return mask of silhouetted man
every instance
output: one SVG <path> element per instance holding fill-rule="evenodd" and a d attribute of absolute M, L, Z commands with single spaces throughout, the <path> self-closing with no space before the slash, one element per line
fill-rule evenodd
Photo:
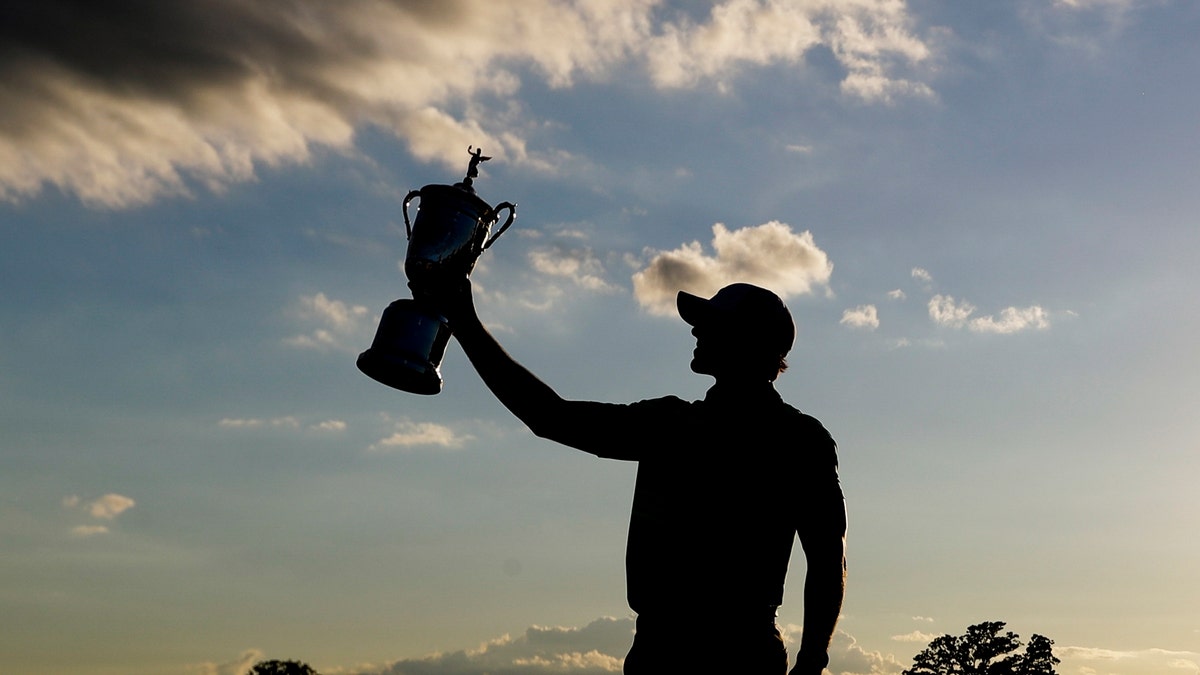
<path fill-rule="evenodd" d="M 687 672 L 785 675 L 789 659 L 775 622 L 793 542 L 798 535 L 806 555 L 807 571 L 804 586 L 804 631 L 792 675 L 818 675 L 827 664 L 829 645 L 844 597 L 846 515 L 838 474 L 835 442 L 818 421 L 785 403 L 773 387 L 796 335 L 788 307 L 772 292 L 749 284 L 732 284 L 708 300 L 680 291 L 676 306 L 697 340 L 690 369 L 716 379 L 702 401 L 688 402 L 673 396 L 623 404 L 566 400 L 509 356 L 478 320 L 467 280 L 454 291 L 416 294 L 438 306 L 482 380 L 505 406 L 539 436 L 603 457 L 639 462 L 626 551 L 627 601 L 637 614 L 635 638 L 624 665 L 626 675 L 666 675 Z"/>

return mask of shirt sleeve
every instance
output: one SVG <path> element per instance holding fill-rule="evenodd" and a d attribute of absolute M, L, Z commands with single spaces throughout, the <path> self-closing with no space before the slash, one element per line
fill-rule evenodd
<path fill-rule="evenodd" d="M 800 508 L 797 514 L 797 530 L 802 542 L 813 539 L 822 539 L 832 537 L 840 538 L 845 535 L 847 527 L 845 501 L 838 470 L 837 445 L 826 429 L 814 419 L 808 417 L 810 426 L 807 445 L 804 449 L 805 465 L 800 471 L 799 482 Z"/>
<path fill-rule="evenodd" d="M 626 404 L 572 401 L 562 419 L 556 420 L 545 437 L 604 458 L 632 461 L 639 461 L 653 448 L 660 447 L 671 437 L 673 429 L 677 430 L 683 416 L 691 404 L 673 396 Z"/>

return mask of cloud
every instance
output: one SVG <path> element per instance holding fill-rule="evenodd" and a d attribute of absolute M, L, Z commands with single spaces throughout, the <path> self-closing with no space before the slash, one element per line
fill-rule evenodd
<path fill-rule="evenodd" d="M 461 447 L 470 440 L 474 440 L 474 436 L 468 434 L 460 435 L 450 428 L 436 423 L 424 422 L 419 423 L 408 421 L 403 421 L 395 424 L 395 432 L 371 445 L 368 449 L 372 451 L 383 452 L 408 449 L 413 447 L 428 446 L 436 446 L 448 449 L 453 449 Z"/>
<path fill-rule="evenodd" d="M 1048 312 L 1040 306 L 1032 306 L 1024 308 L 1010 307 L 1003 309 L 998 316 L 994 315 L 971 317 L 977 308 L 968 302 L 957 302 L 952 296 L 939 294 L 934 296 L 928 303 L 929 316 L 937 324 L 954 328 L 966 328 L 972 332 L 999 334 L 1009 334 L 1029 329 L 1041 330 L 1049 328 L 1050 324 Z"/>
<path fill-rule="evenodd" d="M 644 268 L 633 275 L 634 294 L 639 303 L 652 314 L 669 316 L 674 314 L 676 291 L 683 290 L 709 297 L 726 284 L 737 282 L 753 283 L 771 289 L 782 297 L 813 293 L 817 287 L 827 286 L 833 267 L 826 253 L 818 247 L 810 231 L 796 233 L 786 224 L 775 220 L 761 225 L 730 231 L 721 223 L 714 224 L 712 245 L 715 255 L 707 255 L 699 241 L 694 241 L 669 252 L 647 251 L 650 259 Z"/>
<path fill-rule="evenodd" d="M 285 416 L 267 419 L 257 418 L 224 418 L 218 421 L 218 426 L 225 428 L 231 428 L 235 429 L 246 428 L 275 428 L 294 429 L 299 427 L 300 423 L 298 419 L 292 416 Z"/>
<path fill-rule="evenodd" d="M 127 510 L 135 506 L 136 502 L 131 498 L 119 494 L 109 493 L 92 502 L 86 507 L 89 514 L 96 518 L 108 520 L 112 520 Z"/>
<path fill-rule="evenodd" d="M 286 344 L 299 348 L 351 352 L 359 351 L 373 329 L 371 318 L 366 307 L 359 305 L 350 305 L 342 301 L 329 299 L 323 292 L 310 296 L 302 296 L 295 313 L 301 320 L 318 325 L 308 333 L 293 336 L 285 340 Z"/>
<path fill-rule="evenodd" d="M 485 673 L 503 673 L 507 675 L 525 675 L 555 673 L 569 673 L 573 675 L 619 675 L 625 654 L 632 640 L 633 619 L 600 618 L 582 628 L 564 627 L 531 627 L 522 635 L 515 638 L 506 636 L 487 642 L 476 649 L 433 654 L 419 659 L 407 659 L 380 666 L 362 667 L 348 671 L 347 675 L 481 675 Z"/>
<path fill-rule="evenodd" d="M 987 333 L 1008 334 L 1028 329 L 1042 330 L 1048 328 L 1050 324 L 1047 312 L 1041 306 L 1031 306 L 1024 308 L 1010 307 L 1003 309 L 998 317 L 988 316 L 972 319 L 968 326 L 971 331 Z"/>
<path fill-rule="evenodd" d="M 219 427 L 229 429 L 269 429 L 292 430 L 301 429 L 302 423 L 299 418 L 290 415 L 271 418 L 222 418 L 217 423 Z M 346 430 L 348 426 L 345 421 L 333 419 L 308 424 L 305 428 L 310 431 L 325 432 L 338 432 Z"/>
<path fill-rule="evenodd" d="M 881 675 L 900 674 L 904 668 L 893 655 L 863 648 L 852 635 L 840 629 L 835 632 L 829 649 L 830 662 L 827 670 L 840 675 Z"/>
<path fill-rule="evenodd" d="M 903 290 L 899 289 L 895 289 L 888 292 L 887 295 L 890 299 L 899 300 L 903 300 L 907 297 Z"/>
<path fill-rule="evenodd" d="M 80 509 L 94 518 L 106 520 L 112 520 L 129 509 L 136 505 L 136 501 L 129 497 L 114 493 L 108 493 L 97 499 L 87 502 L 74 495 L 64 497 L 61 504 L 68 509 Z"/>
<path fill-rule="evenodd" d="M 870 330 L 874 330 L 878 328 L 880 324 L 877 314 L 877 308 L 873 305 L 861 305 L 855 308 L 845 310 L 839 323 L 854 328 L 865 328 Z"/>
<path fill-rule="evenodd" d="M 937 324 L 954 328 L 961 328 L 966 324 L 969 317 L 975 311 L 976 307 L 967 302 L 958 303 L 952 296 L 937 294 L 928 302 L 928 310 L 930 318 Z"/>
<path fill-rule="evenodd" d="M 931 283 L 933 280 L 932 275 L 926 270 L 915 266 L 911 271 L 912 278 L 925 283 Z"/>
<path fill-rule="evenodd" d="M 86 501 L 75 495 L 64 497 L 61 503 L 65 509 L 82 511 L 95 520 L 113 521 L 119 516 L 136 505 L 135 499 L 116 493 L 108 493 L 94 500 Z M 109 533 L 109 526 L 94 523 L 75 526 L 70 530 L 72 535 L 82 537 L 90 537 Z"/>
<path fill-rule="evenodd" d="M 1200 672 L 1200 652 L 1161 649 L 1157 648 L 1121 651 L 1102 648 L 1075 646 L 1055 647 L 1055 653 L 1062 661 L 1061 672 L 1108 672 L 1114 662 L 1122 662 L 1122 669 L 1131 672 L 1148 672 L 1165 673 L 1179 670 L 1182 675 L 1195 675 Z"/>
<path fill-rule="evenodd" d="M 923 644 L 928 643 L 939 636 L 940 634 L 925 633 L 920 631 L 913 631 L 909 633 L 900 635 L 895 635 L 891 637 L 892 641 L 922 643 Z"/>
<path fill-rule="evenodd" d="M 264 659 L 265 655 L 260 649 L 248 649 L 236 658 L 230 661 L 219 663 L 206 662 L 190 666 L 186 671 L 190 675 L 246 675 L 254 664 Z"/>
<path fill-rule="evenodd" d="M 706 23 L 694 24 L 685 20 L 664 25 L 660 34 L 649 40 L 646 55 L 652 79 L 664 87 L 692 86 L 701 81 L 714 80 L 719 83 L 745 65 L 766 65 L 772 63 L 802 63 L 806 52 L 816 46 L 826 45 L 848 73 L 841 84 L 843 92 L 866 101 L 886 101 L 898 95 L 929 96 L 933 93 L 926 85 L 892 77 L 889 73 L 895 66 L 919 64 L 930 56 L 929 48 L 912 34 L 905 4 L 880 0 L 850 3 L 827 1 L 796 2 L 748 0 L 731 0 L 714 5 Z"/>
<path fill-rule="evenodd" d="M 841 91 L 858 100 L 885 102 L 900 96 L 930 96 L 928 85 L 897 76 L 929 60 L 931 50 L 913 31 L 906 4 L 889 0 L 783 2 L 779 0 L 729 0 L 715 4 L 704 21 L 694 22 L 652 0 L 572 2 L 565 0 L 459 0 L 455 2 L 170 2 L 129 0 L 121 13 L 89 0 L 44 0 L 0 5 L 0 90 L 6 105 L 0 117 L 0 201 L 30 198 L 51 185 L 95 207 L 127 208 L 170 195 L 191 195 L 197 188 L 218 191 L 235 182 L 252 180 L 258 167 L 309 162 L 317 148 L 353 153 L 356 131 L 368 125 L 396 135 L 419 160 L 446 162 L 459 170 L 465 147 L 479 144 L 498 160 L 550 169 L 566 155 L 556 150 L 532 151 L 525 130 L 536 127 L 517 98 L 524 78 L 538 78 L 554 88 L 570 87 L 579 77 L 599 80 L 639 68 L 660 88 L 678 88 L 714 82 L 721 86 L 746 67 L 801 63 L 814 46 L 825 45 L 846 71 Z"/>
<path fill-rule="evenodd" d="M 578 286 L 590 290 L 600 292 L 613 292 L 618 289 L 605 280 L 605 268 L 589 248 L 542 247 L 531 250 L 528 254 L 528 259 L 532 268 L 540 273 L 559 278 L 568 279 Z"/>

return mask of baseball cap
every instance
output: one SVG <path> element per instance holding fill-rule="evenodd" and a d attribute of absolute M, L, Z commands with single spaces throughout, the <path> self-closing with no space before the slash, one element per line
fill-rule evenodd
<path fill-rule="evenodd" d="M 795 337 L 795 327 L 791 314 L 783 300 L 773 292 L 761 287 L 746 283 L 736 283 L 724 287 L 708 299 L 680 290 L 677 296 L 677 308 L 684 321 L 693 326 L 720 324 L 743 327 L 761 334 L 764 343 L 778 349 L 780 354 L 786 354 L 793 345 Z"/>

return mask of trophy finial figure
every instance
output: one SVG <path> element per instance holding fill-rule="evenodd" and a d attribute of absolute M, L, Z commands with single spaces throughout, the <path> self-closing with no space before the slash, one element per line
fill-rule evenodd
<path fill-rule="evenodd" d="M 468 151 L 471 157 L 466 178 L 462 182 L 463 186 L 470 188 L 472 185 L 473 179 L 479 175 L 477 165 L 492 158 L 488 156 L 482 156 L 482 149 L 469 146 Z"/>

